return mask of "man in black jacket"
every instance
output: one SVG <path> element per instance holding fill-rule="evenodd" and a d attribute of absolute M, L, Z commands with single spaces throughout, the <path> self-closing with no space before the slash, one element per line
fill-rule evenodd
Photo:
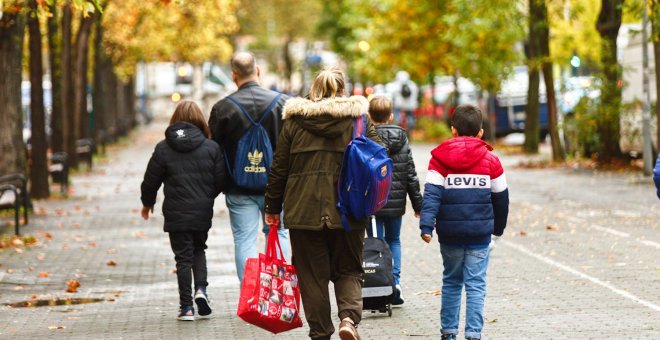
<path fill-rule="evenodd" d="M 244 114 L 241 109 L 236 103 L 225 97 L 213 106 L 209 121 L 212 137 L 224 150 L 228 164 L 228 168 L 233 169 L 237 154 L 238 141 L 253 124 L 246 115 L 249 114 L 254 121 L 258 122 L 264 114 L 268 114 L 261 123 L 267 133 L 274 152 L 282 123 L 282 109 L 287 97 L 282 95 L 273 104 L 272 109 L 268 113 L 264 112 L 277 97 L 279 93 L 261 87 L 258 81 L 260 74 L 260 70 L 256 63 L 254 55 L 248 52 L 238 52 L 232 56 L 231 63 L 232 71 L 231 76 L 239 90 L 229 95 L 245 109 Z M 239 279 L 242 283 L 245 260 L 257 256 L 257 241 L 260 216 L 263 222 L 264 210 L 264 190 L 252 190 L 239 186 L 231 175 L 225 192 L 226 202 L 230 215 L 230 222 L 234 239 L 236 268 Z M 288 257 L 289 249 L 288 231 L 282 227 L 278 232 L 285 256 Z M 268 226 L 264 224 L 263 232 L 267 234 L 269 230 Z"/>

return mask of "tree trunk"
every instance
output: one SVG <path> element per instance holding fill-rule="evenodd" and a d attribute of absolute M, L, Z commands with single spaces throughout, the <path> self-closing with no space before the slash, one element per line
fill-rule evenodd
<path fill-rule="evenodd" d="M 75 114 L 78 124 L 78 138 L 89 138 L 89 114 L 87 108 L 87 90 L 88 84 L 87 75 L 89 52 L 89 39 L 95 16 L 90 15 L 86 17 L 82 16 L 80 25 L 76 39 L 76 48 L 74 71 L 74 96 L 75 100 L 74 107 Z"/>
<path fill-rule="evenodd" d="M 51 148 L 52 152 L 60 152 L 64 151 L 63 109 L 62 86 L 62 68 L 61 57 L 62 59 L 61 40 L 58 28 L 58 8 L 54 5 L 50 5 L 49 10 L 51 14 L 47 20 L 49 56 L 51 83 L 52 107 L 50 120 L 51 132 Z"/>
<path fill-rule="evenodd" d="M 540 69 L 541 62 L 539 59 L 541 52 L 540 48 L 542 31 L 544 23 L 543 22 L 544 6 L 541 0 L 529 0 L 529 24 L 528 47 L 528 67 L 529 79 L 524 132 L 525 136 L 524 149 L 527 153 L 538 153 L 540 131 L 539 126 L 539 112 L 540 106 L 539 99 Z"/>
<path fill-rule="evenodd" d="M 601 37 L 601 52 L 602 78 L 601 106 L 597 121 L 597 126 L 601 140 L 601 144 L 599 158 L 603 161 L 607 162 L 617 158 L 621 158 L 622 155 L 619 143 L 620 139 L 620 126 L 621 92 L 620 82 L 621 78 L 621 68 L 617 60 L 617 49 L 616 42 L 622 18 L 622 9 L 624 0 L 602 0 L 602 7 L 597 22 L 596 27 Z"/>
<path fill-rule="evenodd" d="M 0 74 L 2 74 L 2 82 L 0 82 L 0 102 L 3 106 L 0 110 L 0 153 L 0 175 L 17 172 L 25 173 L 25 148 L 22 135 L 23 119 L 21 103 L 21 89 L 22 51 L 24 35 L 25 19 L 24 14 L 5 11 L 0 21 Z"/>
<path fill-rule="evenodd" d="M 289 33 L 285 35 L 285 40 L 283 46 L 282 55 L 284 63 L 285 68 L 285 72 L 284 77 L 288 83 L 287 87 L 291 89 L 293 70 L 293 62 L 290 53 L 290 45 L 292 40 L 291 37 L 293 36 Z"/>
<path fill-rule="evenodd" d="M 62 82 L 62 100 L 64 128 L 64 136 L 65 148 L 67 155 L 67 162 L 71 168 L 77 168 L 78 160 L 76 149 L 76 142 L 78 138 L 77 120 L 74 111 L 73 73 L 72 68 L 72 12 L 70 0 L 63 5 L 62 22 L 62 56 L 61 60 Z"/>
<path fill-rule="evenodd" d="M 659 106 L 660 98 L 660 3 L 657 1 L 651 1 L 652 16 L 651 14 L 652 31 L 651 35 L 653 44 L 655 67 L 656 101 L 655 109 L 656 117 L 656 125 L 657 129 L 656 134 L 657 138 L 656 151 L 660 151 L 660 104 Z"/>
<path fill-rule="evenodd" d="M 37 0 L 30 0 L 29 5 L 30 9 L 28 21 L 29 41 L 29 50 L 30 56 L 29 63 L 31 90 L 30 114 L 31 128 L 30 172 L 29 176 L 30 180 L 30 197 L 40 199 L 49 197 L 49 177 L 47 161 L 47 142 L 45 128 L 45 118 L 43 80 L 43 62 L 40 25 L 38 15 L 38 7 Z"/>
<path fill-rule="evenodd" d="M 102 45 L 103 34 L 102 19 L 102 14 L 100 14 L 96 23 L 96 31 L 94 45 L 94 55 L 93 88 L 92 103 L 95 123 L 92 135 L 96 145 L 104 146 L 106 137 L 106 128 L 105 124 L 106 108 L 104 102 L 106 102 L 107 88 L 106 89 L 107 80 L 104 73 L 104 68 L 109 62 Z"/>
<path fill-rule="evenodd" d="M 544 61 L 542 66 L 542 70 L 545 84 L 548 109 L 548 127 L 551 140 L 553 161 L 564 161 L 565 154 L 560 141 L 558 130 L 557 108 L 553 74 L 552 69 L 552 63 L 550 60 L 550 54 L 549 35 L 550 31 L 546 3 L 542 0 L 539 5 L 542 16 L 542 23 L 540 39 L 540 51 Z"/>

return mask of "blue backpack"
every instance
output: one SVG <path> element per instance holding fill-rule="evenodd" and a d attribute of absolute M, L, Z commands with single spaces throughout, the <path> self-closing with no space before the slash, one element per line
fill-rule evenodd
<path fill-rule="evenodd" d="M 225 149 L 225 160 L 229 174 L 238 186 L 247 189 L 256 191 L 265 189 L 268 182 L 268 175 L 272 163 L 273 155 L 272 146 L 267 132 L 261 124 L 266 118 L 280 98 L 282 94 L 278 94 L 272 101 L 263 113 L 261 118 L 257 123 L 239 102 L 229 95 L 227 98 L 237 105 L 242 112 L 251 122 L 252 126 L 246 130 L 239 140 L 237 146 L 234 163 L 234 168 L 230 167 L 227 155 Z"/>
<path fill-rule="evenodd" d="M 363 219 L 373 215 L 386 205 L 392 181 L 392 161 L 388 156 L 386 148 L 364 136 L 366 129 L 366 115 L 354 119 L 354 127 L 353 138 L 346 147 L 343 157 L 338 186 L 338 200 L 337 207 L 340 211 L 343 226 L 346 231 L 351 230 L 348 220 L 349 215 L 355 219 Z"/>

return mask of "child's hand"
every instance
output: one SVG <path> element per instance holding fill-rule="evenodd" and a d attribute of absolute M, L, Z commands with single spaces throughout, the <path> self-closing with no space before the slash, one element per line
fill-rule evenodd
<path fill-rule="evenodd" d="M 426 234 L 422 234 L 421 237 L 426 243 L 429 243 L 432 239 L 432 235 Z"/>
<path fill-rule="evenodd" d="M 144 220 L 148 220 L 150 211 L 153 215 L 153 206 L 149 207 L 144 205 L 141 211 L 141 216 L 142 216 Z"/>

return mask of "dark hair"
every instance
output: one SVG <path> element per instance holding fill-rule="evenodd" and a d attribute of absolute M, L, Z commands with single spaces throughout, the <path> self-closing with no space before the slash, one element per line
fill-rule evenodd
<path fill-rule="evenodd" d="M 378 95 L 373 97 L 370 101 L 369 106 L 369 114 L 372 120 L 377 123 L 387 123 L 392 112 L 392 103 L 386 96 Z"/>
<path fill-rule="evenodd" d="M 483 119 L 481 110 L 476 106 L 467 104 L 463 104 L 456 107 L 454 114 L 451 120 L 451 126 L 457 130 L 459 136 L 469 136 L 476 137 L 482 128 Z"/>
<path fill-rule="evenodd" d="M 344 74 L 339 68 L 331 67 L 322 70 L 318 73 L 313 82 L 309 91 L 308 98 L 313 101 L 318 101 L 326 98 L 330 98 L 343 95 L 343 93 L 345 86 Z"/>
<path fill-rule="evenodd" d="M 249 52 L 237 52 L 232 56 L 231 61 L 231 68 L 234 73 L 238 79 L 243 79 L 247 78 L 256 74 L 256 62 L 255 58 L 253 54 Z"/>
<path fill-rule="evenodd" d="M 191 101 L 181 101 L 177 106 L 172 116 L 170 122 L 170 126 L 177 122 L 182 121 L 190 123 L 196 126 L 201 129 L 203 133 L 207 138 L 211 138 L 211 134 L 205 118 L 201 110 L 198 105 Z"/>

